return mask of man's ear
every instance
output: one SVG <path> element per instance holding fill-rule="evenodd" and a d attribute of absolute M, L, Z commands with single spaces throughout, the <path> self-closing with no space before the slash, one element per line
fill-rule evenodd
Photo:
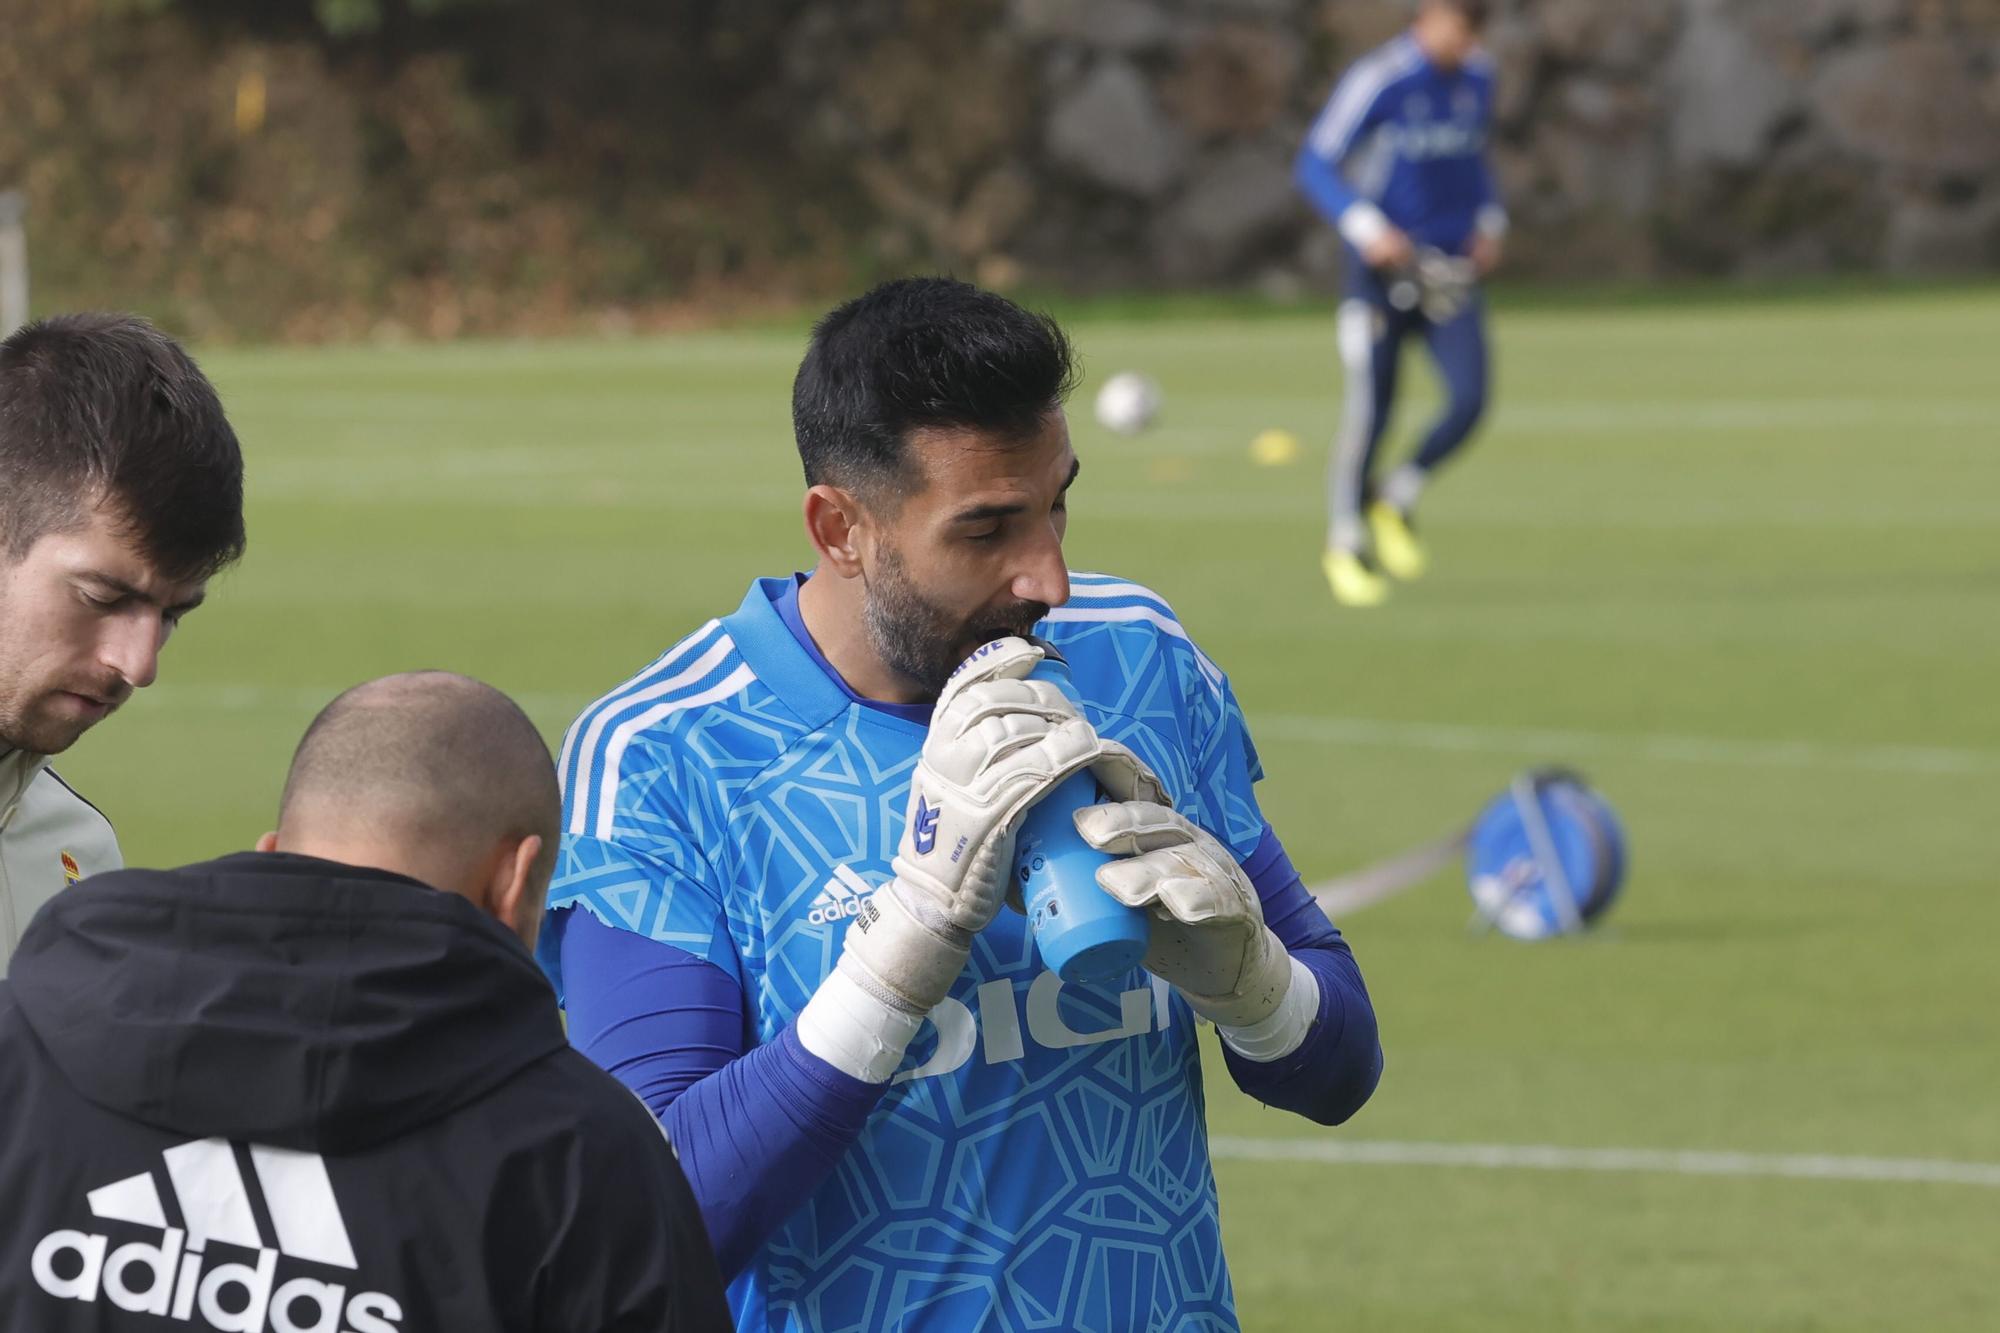
<path fill-rule="evenodd" d="M 807 489 L 803 502 L 803 516 L 807 534 L 823 563 L 845 578 L 858 577 L 862 569 L 860 531 L 866 524 L 866 511 L 856 496 L 845 488 L 819 483 Z"/>
<path fill-rule="evenodd" d="M 519 937 L 530 951 L 534 949 L 543 914 L 543 901 L 547 885 L 535 871 L 545 841 L 538 835 L 527 835 L 510 850 L 496 857 L 486 906 L 488 913 Z"/>
<path fill-rule="evenodd" d="M 255 843 L 255 850 L 260 853 L 268 853 L 277 850 L 278 844 L 278 835 L 276 831 L 269 831 L 260 836 Z"/>

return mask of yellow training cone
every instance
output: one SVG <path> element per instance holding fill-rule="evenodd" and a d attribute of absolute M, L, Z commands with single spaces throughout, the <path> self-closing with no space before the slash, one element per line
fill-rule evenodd
<path fill-rule="evenodd" d="M 1289 465 L 1297 460 L 1302 449 L 1297 436 L 1286 430 L 1274 428 L 1264 430 L 1254 437 L 1250 445 L 1250 454 L 1253 462 L 1260 466 L 1272 467 Z"/>

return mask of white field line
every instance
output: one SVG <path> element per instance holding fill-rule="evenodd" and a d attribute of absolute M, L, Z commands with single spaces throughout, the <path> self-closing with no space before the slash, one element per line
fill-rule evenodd
<path fill-rule="evenodd" d="M 1718 1151 L 1564 1147 L 1549 1145 L 1470 1144 L 1372 1141 L 1262 1139 L 1218 1135 L 1210 1140 L 1211 1154 L 1219 1160 L 1360 1165 L 1758 1177 L 1900 1183 L 1935 1183 L 2000 1188 L 2000 1164 L 1946 1160 L 1823 1155 L 1787 1155 Z"/>
<path fill-rule="evenodd" d="M 1283 714 L 1254 714 L 1251 729 L 1257 738 L 1320 744 L 1514 756 L 1537 755 L 1563 760 L 1603 757 L 1742 767 L 1823 768 L 1944 776 L 2000 773 L 2000 750 L 1932 746 L 1845 744 L 1805 741 L 1766 741 L 1668 734 L 1624 734 L 1592 731 L 1404 722 Z M 147 712 L 157 708 L 218 712 L 289 712 L 317 710 L 344 687 L 275 687 L 245 684 L 169 684 L 148 689 L 132 706 Z M 553 692 L 513 692 L 513 697 L 528 713 L 566 720 L 590 702 L 590 696 Z"/>

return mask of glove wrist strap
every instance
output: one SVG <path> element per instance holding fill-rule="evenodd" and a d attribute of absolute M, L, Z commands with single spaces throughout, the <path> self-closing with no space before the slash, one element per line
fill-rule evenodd
<path fill-rule="evenodd" d="M 883 1004 L 918 1020 L 945 997 L 969 960 L 969 946 L 942 937 L 914 914 L 910 898 L 922 896 L 893 880 L 868 899 L 848 929 L 838 967 L 861 989 Z"/>
<path fill-rule="evenodd" d="M 1221 995 L 1188 995 L 1188 1003 L 1221 1033 L 1239 1033 L 1238 1043 L 1229 1043 L 1238 1055 L 1250 1055 L 1239 1043 L 1248 1043 L 1267 1054 L 1249 1059 L 1277 1059 L 1294 1051 L 1318 1015 L 1318 979 L 1284 948 L 1266 926 L 1250 951 L 1250 961 L 1230 991 Z M 1290 1019 L 1279 1021 L 1290 1005 L 1292 1012 Z"/>
<path fill-rule="evenodd" d="M 1258 1063 L 1268 1063 L 1287 1057 L 1302 1045 L 1318 1018 L 1320 999 L 1318 980 L 1308 967 L 1288 954 L 1280 954 L 1287 966 L 1285 988 L 1275 1007 L 1254 1021 L 1230 1023 L 1229 1018 L 1243 1014 L 1242 1004 L 1232 1005 L 1238 1014 L 1212 1013 L 1221 1040 L 1240 1056 Z"/>

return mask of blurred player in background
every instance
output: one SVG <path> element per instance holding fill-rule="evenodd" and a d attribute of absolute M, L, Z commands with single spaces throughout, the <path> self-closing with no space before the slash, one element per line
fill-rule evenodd
<path fill-rule="evenodd" d="M 122 864 L 112 825 L 46 765 L 156 676 L 160 652 L 182 618 L 202 602 L 208 579 L 238 558 L 244 547 L 243 468 L 239 445 L 213 388 L 179 344 L 141 319 L 120 314 L 60 316 L 22 328 L 0 343 L 0 971 L 34 912 L 71 882 Z"/>
<path fill-rule="evenodd" d="M 1499 264 L 1507 222 L 1485 154 L 1494 90 L 1492 64 L 1477 44 L 1490 7 L 1486 0 L 1419 0 L 1412 28 L 1356 63 L 1341 80 L 1299 154 L 1295 173 L 1301 189 L 1346 241 L 1347 278 L 1338 316 L 1338 345 L 1345 372 L 1344 405 L 1329 467 L 1330 528 L 1323 566 L 1335 599 L 1349 606 L 1377 606 L 1389 593 L 1386 576 L 1415 579 L 1427 565 L 1411 515 L 1431 476 L 1468 440 L 1487 403 L 1488 365 L 1483 298 L 1478 283 Z M 1412 332 L 1423 336 L 1443 380 L 1448 402 L 1412 457 L 1376 484 L 1376 452 L 1393 410 L 1401 345 Z"/>
<path fill-rule="evenodd" d="M 541 953 L 565 994 L 574 1042 L 631 1086 L 660 1116 L 695 1187 L 744 1329 L 960 1330 L 991 1325 L 1082 1329 L 1236 1328 L 1206 1138 L 1195 1017 L 1216 1022 L 1233 1080 L 1257 1100 L 1330 1124 L 1348 1118 L 1374 1090 L 1381 1062 L 1373 1011 L 1350 949 L 1307 894 L 1255 800 L 1261 769 L 1229 684 L 1152 591 L 1109 576 L 1069 573 L 1062 552 L 1076 463 L 1061 405 L 1075 375 L 1067 340 L 1053 322 L 962 283 L 916 278 L 882 286 L 821 320 L 793 387 L 814 571 L 755 581 L 737 611 L 710 622 L 579 717 L 563 749 L 566 832 Z M 1152 918 L 1146 965 L 1107 985 L 1064 984 L 1043 966 L 1023 915 L 1000 910 L 1019 813 L 1084 766 L 1123 800 L 1085 810 L 1078 828 L 1098 848 L 1125 856 L 1101 873 L 1108 889 Z M 1046 651 L 1033 630 L 1066 654 L 1081 707 L 1030 672 Z"/>

